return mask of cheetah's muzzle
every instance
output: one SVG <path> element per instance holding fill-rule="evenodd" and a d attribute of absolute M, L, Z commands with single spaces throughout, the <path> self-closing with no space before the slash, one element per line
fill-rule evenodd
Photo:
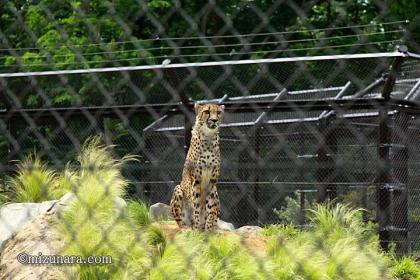
<path fill-rule="evenodd" d="M 217 124 L 215 123 L 207 123 L 207 127 L 210 129 L 214 129 L 217 128 Z"/>

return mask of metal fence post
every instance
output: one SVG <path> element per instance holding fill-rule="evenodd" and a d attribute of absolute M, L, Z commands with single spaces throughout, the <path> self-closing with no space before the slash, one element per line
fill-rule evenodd
<path fill-rule="evenodd" d="M 263 219 L 262 214 L 260 194 L 260 187 L 258 183 L 259 181 L 259 174 L 261 171 L 259 167 L 259 163 L 261 158 L 260 153 L 260 147 L 259 143 L 261 127 L 262 126 L 258 125 L 253 129 L 255 129 L 252 134 L 251 138 L 251 142 L 252 148 L 254 152 L 253 160 L 256 164 L 256 166 L 251 170 L 252 174 L 252 178 L 255 183 L 254 184 L 253 194 L 255 206 L 256 206 L 255 213 L 255 221 L 257 225 L 261 225 L 263 224 L 262 217 Z"/>
<path fill-rule="evenodd" d="M 389 149 L 389 137 L 388 116 L 388 106 L 385 104 L 379 108 L 379 112 L 378 151 L 378 163 L 377 165 L 378 171 L 376 196 L 377 204 L 377 214 L 376 214 L 379 227 L 379 234 L 381 245 L 384 249 L 387 249 L 389 240 L 389 229 L 390 215 L 389 211 L 390 205 L 390 191 L 388 188 L 390 182 L 390 178 L 389 174 L 391 170 L 390 168 Z"/>
<path fill-rule="evenodd" d="M 252 162 L 252 158 L 250 154 L 251 146 L 249 134 L 245 134 L 248 140 L 246 146 L 240 151 L 239 156 L 238 172 L 238 176 L 241 182 L 246 182 L 250 181 L 251 174 L 251 170 L 250 163 Z M 249 192 L 247 184 L 239 184 L 239 190 L 242 197 L 240 201 L 237 206 L 238 209 L 252 209 L 252 198 Z M 255 221 L 254 212 L 250 211 L 246 211 L 246 213 L 243 213 L 242 218 L 240 222 L 244 225 L 248 225 Z"/>
<path fill-rule="evenodd" d="M 391 239 L 391 232 L 392 227 L 391 222 L 391 192 L 393 189 L 390 172 L 392 172 L 390 158 L 390 129 L 388 125 L 389 117 L 388 119 L 389 106 L 388 102 L 390 99 L 392 91 L 394 87 L 397 74 L 400 69 L 403 59 L 403 57 L 396 57 L 393 62 L 388 76 L 385 82 L 382 92 L 382 98 L 384 99 L 384 103 L 379 108 L 379 117 L 378 140 L 378 161 L 377 166 L 378 170 L 376 195 L 377 205 L 377 219 L 379 227 L 379 234 L 381 247 L 386 250 Z"/>
<path fill-rule="evenodd" d="M 393 206 L 394 211 L 393 216 L 394 214 L 393 224 L 395 228 L 395 238 L 397 242 L 396 251 L 399 254 L 407 254 L 410 250 L 410 246 L 408 238 L 408 229 L 409 225 L 408 218 L 408 195 L 407 191 L 408 179 L 408 158 L 407 135 L 404 137 L 398 137 L 399 132 L 403 132 L 408 133 L 409 114 L 403 112 L 399 112 L 395 119 L 395 124 L 397 133 L 396 137 L 399 143 L 397 143 L 391 148 L 394 150 L 393 155 L 393 162 L 394 168 L 393 173 L 399 184 L 397 188 L 394 189 L 392 199 Z"/>
<path fill-rule="evenodd" d="M 330 182 L 334 182 L 334 171 L 335 166 L 333 158 L 333 153 L 335 153 L 337 149 L 337 140 L 330 127 L 331 123 L 331 117 L 326 118 L 321 118 L 319 121 L 319 133 L 324 136 L 323 141 L 317 152 L 317 159 L 319 167 L 316 173 L 318 182 L 322 183 L 318 189 L 317 202 L 323 202 L 327 200 L 327 198 L 333 200 L 337 195 L 336 186 L 326 183 Z"/>

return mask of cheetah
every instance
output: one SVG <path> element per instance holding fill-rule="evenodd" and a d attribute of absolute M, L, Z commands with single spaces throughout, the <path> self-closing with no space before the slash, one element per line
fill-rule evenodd
<path fill-rule="evenodd" d="M 183 170 L 181 183 L 175 187 L 170 204 L 171 209 L 171 213 L 180 228 L 190 226 L 194 229 L 214 230 L 220 215 L 220 203 L 216 186 L 216 181 L 220 174 L 220 163 L 219 130 L 220 124 L 223 118 L 224 106 L 215 104 L 195 104 L 196 121 L 192 129 L 191 143 L 187 155 Z"/>

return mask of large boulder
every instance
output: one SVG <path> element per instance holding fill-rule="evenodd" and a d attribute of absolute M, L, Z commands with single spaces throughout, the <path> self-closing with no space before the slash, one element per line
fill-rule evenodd
<path fill-rule="evenodd" d="M 47 213 L 51 214 L 59 212 L 71 205 L 71 204 L 77 197 L 74 193 L 68 192 L 58 200 L 47 201 L 40 203 L 12 203 L 3 205 L 0 209 L 0 250 L 3 243 L 8 239 L 24 225 L 40 215 Z M 124 199 L 118 197 L 114 200 L 117 209 L 123 212 L 127 205 Z"/>
<path fill-rule="evenodd" d="M 56 255 L 61 253 L 64 245 L 56 226 L 54 226 L 57 222 L 57 217 L 49 212 L 45 212 L 32 219 L 20 227 L 18 231 L 11 236 L 8 240 L 3 243 L 3 247 L 0 256 L 0 279 L 17 279 L 21 280 L 52 279 L 68 279 L 69 275 L 75 274 L 71 272 L 75 268 L 74 266 L 42 265 L 25 265 L 17 260 L 19 255 L 25 254 L 33 256 L 37 256 L 40 252 L 44 255 Z M 24 258 L 19 261 L 25 260 Z"/>
<path fill-rule="evenodd" d="M 235 228 L 233 224 L 228 222 L 223 221 L 223 220 L 220 219 L 217 221 L 217 225 L 218 229 L 222 230 L 233 231 L 235 230 Z"/>
<path fill-rule="evenodd" d="M 170 213 L 170 206 L 166 204 L 162 203 L 159 202 L 152 205 L 151 205 L 149 210 L 150 214 L 153 219 L 157 219 L 172 220 L 173 218 L 171 214 Z"/>
<path fill-rule="evenodd" d="M 53 200 L 40 203 L 13 203 L 4 205 L 0 209 L 0 249 L 3 243 L 3 242 L 10 238 L 12 235 L 14 233 L 26 223 L 41 214 L 51 211 L 54 207 L 58 200 Z"/>
<path fill-rule="evenodd" d="M 258 226 L 242 226 L 236 230 L 238 234 L 246 234 L 261 235 L 262 233 L 262 228 Z"/>

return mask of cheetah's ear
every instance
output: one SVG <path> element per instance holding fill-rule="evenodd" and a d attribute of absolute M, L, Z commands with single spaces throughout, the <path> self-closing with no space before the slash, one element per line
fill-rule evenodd
<path fill-rule="evenodd" d="M 220 108 L 222 112 L 224 112 L 225 106 L 226 105 L 221 105 Z"/>
<path fill-rule="evenodd" d="M 199 108 L 202 106 L 197 103 L 195 103 L 194 107 L 196 115 L 198 115 L 199 111 Z"/>

